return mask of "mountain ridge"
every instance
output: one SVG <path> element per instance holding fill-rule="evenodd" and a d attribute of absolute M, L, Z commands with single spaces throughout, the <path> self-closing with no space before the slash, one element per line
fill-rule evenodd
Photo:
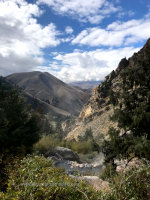
<path fill-rule="evenodd" d="M 89 97 L 89 94 L 86 93 L 81 90 L 68 85 L 47 72 L 41 72 L 36 71 L 32 72 L 25 72 L 12 74 L 6 77 L 7 79 L 19 87 L 22 88 L 23 92 L 25 92 L 26 96 L 30 96 L 38 101 L 39 99 L 45 106 L 45 103 L 47 107 L 51 107 L 52 111 L 56 109 L 60 111 L 64 111 L 64 115 L 74 115 L 78 115 L 83 105 L 84 104 L 85 104 Z M 62 112 L 58 112 L 59 114 Z"/>

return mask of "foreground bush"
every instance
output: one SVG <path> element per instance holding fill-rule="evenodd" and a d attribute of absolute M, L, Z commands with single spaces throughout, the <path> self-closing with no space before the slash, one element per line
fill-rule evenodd
<path fill-rule="evenodd" d="M 150 164 L 144 164 L 138 167 L 128 171 L 115 175 L 113 174 L 111 178 L 111 192 L 98 192 L 94 191 L 87 185 L 83 182 L 72 179 L 65 174 L 63 170 L 53 167 L 52 161 L 47 159 L 42 156 L 28 156 L 22 160 L 20 164 L 17 164 L 15 171 L 12 171 L 9 181 L 7 193 L 0 193 L 0 199 L 5 200 L 40 200 L 44 199 L 45 200 L 150 200 Z"/>
<path fill-rule="evenodd" d="M 25 200 L 29 199 L 32 200 L 42 200 L 40 199 L 49 200 L 83 200 L 87 199 L 94 200 L 98 199 L 99 194 L 95 192 L 83 182 L 72 179 L 65 174 L 63 170 L 53 167 L 51 160 L 47 160 L 42 156 L 29 156 L 22 160 L 19 166 L 17 166 L 15 171 L 11 174 L 8 186 L 7 193 L 2 196 L 1 194 L 1 198 L 10 200 L 11 199 L 20 200 L 24 199 Z"/>
<path fill-rule="evenodd" d="M 113 175 L 112 180 L 113 180 L 112 187 L 112 192 L 108 194 L 104 194 L 102 199 L 105 200 L 149 200 L 150 198 L 150 164 L 145 164 L 131 170 L 121 173 L 117 175 Z"/>

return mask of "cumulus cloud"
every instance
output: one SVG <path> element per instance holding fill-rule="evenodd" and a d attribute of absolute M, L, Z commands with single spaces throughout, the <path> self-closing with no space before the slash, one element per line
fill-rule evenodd
<path fill-rule="evenodd" d="M 83 52 L 79 50 L 76 50 L 72 53 L 63 54 L 59 54 L 53 58 L 56 60 L 51 65 L 50 63 L 50 67 L 45 67 L 44 70 L 49 72 L 53 74 L 53 75 L 66 82 L 85 81 L 99 80 L 103 80 L 105 76 L 117 67 L 120 60 L 125 57 L 130 57 L 133 53 L 138 51 L 139 49 L 140 48 L 128 47 L 124 47 L 126 48 L 110 49 L 106 50 L 100 49 L 93 51 L 89 51 Z M 42 70 L 43 72 L 43 69 L 39 69 Z"/>
<path fill-rule="evenodd" d="M 37 4 L 45 4 L 49 6 L 56 12 L 59 14 L 64 15 L 71 16 L 71 17 L 83 22 L 89 22 L 93 24 L 96 24 L 106 17 L 110 16 L 110 14 L 114 13 L 120 10 L 120 7 L 113 5 L 115 4 L 111 2 L 113 1 L 103 0 L 61 0 L 38 0 Z"/>
<path fill-rule="evenodd" d="M 73 29 L 72 27 L 68 26 L 65 28 L 65 32 L 68 34 L 72 34 L 74 30 Z"/>
<path fill-rule="evenodd" d="M 39 17 L 42 13 L 38 6 L 34 4 L 30 4 L 23 0 L 4 0 L 0 2 L 0 72 L 3 76 L 13 72 L 22 71 L 28 71 L 38 65 L 42 64 L 43 60 L 42 56 L 43 54 L 42 49 L 48 47 L 52 46 L 56 46 L 61 42 L 56 37 L 60 34 L 56 29 L 55 25 L 51 23 L 44 27 L 37 23 L 36 17 Z"/>
<path fill-rule="evenodd" d="M 84 30 L 76 36 L 77 37 L 73 39 L 72 44 L 76 44 L 94 46 L 101 46 L 99 45 L 108 46 L 115 46 L 128 45 L 133 43 L 136 42 L 142 41 L 150 37 L 150 19 L 148 18 L 143 18 L 145 19 L 137 20 L 130 20 L 126 22 L 118 22 L 120 21 L 114 22 L 106 27 L 106 29 L 104 29 L 97 27 L 92 28 L 88 28 Z"/>

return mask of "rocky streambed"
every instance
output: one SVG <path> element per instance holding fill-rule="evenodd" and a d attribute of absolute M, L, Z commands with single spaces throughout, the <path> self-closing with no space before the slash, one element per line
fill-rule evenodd
<path fill-rule="evenodd" d="M 53 152 L 48 153 L 47 157 L 53 160 L 55 166 L 61 168 L 63 168 L 67 174 L 71 177 L 79 180 L 83 180 L 85 181 L 92 186 L 95 190 L 99 190 L 103 191 L 105 190 L 109 192 L 110 190 L 109 183 L 106 181 L 101 180 L 99 177 L 99 175 L 103 167 L 103 162 L 104 158 L 102 154 L 100 153 L 95 156 L 91 163 L 88 163 L 84 161 L 82 161 L 78 155 L 78 154 L 67 148 L 61 147 L 56 147 L 53 151 Z"/>
<path fill-rule="evenodd" d="M 68 174 L 86 175 L 99 175 L 101 170 L 102 170 L 103 165 L 101 164 L 95 164 L 81 163 L 83 164 L 78 163 L 75 161 L 60 160 L 60 161 L 55 162 L 55 166 L 57 167 L 61 167 L 61 168 L 65 169 L 65 170 L 67 173 Z"/>
<path fill-rule="evenodd" d="M 79 176 L 85 175 L 89 175 L 93 176 L 94 175 L 98 176 L 100 173 L 103 167 L 103 156 L 101 153 L 96 155 L 96 156 L 92 161 L 91 163 L 87 163 L 79 158 L 78 154 L 67 148 L 61 147 L 56 147 L 48 156 L 49 158 L 53 160 L 55 166 L 61 168 L 62 168 L 65 170 L 67 174 L 72 175 L 81 175 Z"/>

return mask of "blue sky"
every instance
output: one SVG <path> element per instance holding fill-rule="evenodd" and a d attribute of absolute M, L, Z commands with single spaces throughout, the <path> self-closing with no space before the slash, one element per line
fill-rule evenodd
<path fill-rule="evenodd" d="M 139 50 L 150 36 L 150 1 L 146 0 L 61 0 L 0 0 L 0 74 L 5 76 L 17 72 L 39 71 L 48 72 L 66 82 L 103 80 L 106 75 L 116 68 L 121 58 L 128 57 Z"/>

